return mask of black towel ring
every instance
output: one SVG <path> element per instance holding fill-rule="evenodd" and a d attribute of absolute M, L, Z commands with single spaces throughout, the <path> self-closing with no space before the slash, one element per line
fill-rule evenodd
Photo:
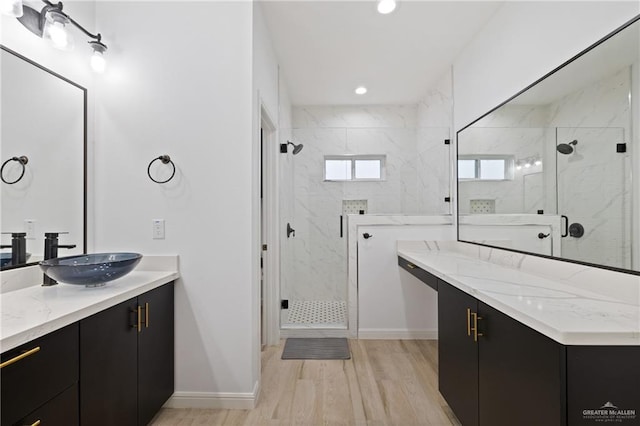
<path fill-rule="evenodd" d="M 5 161 L 0 168 L 0 178 L 4 183 L 9 184 L 14 184 L 20 181 L 23 177 L 26 169 L 25 165 L 29 162 L 28 157 L 24 156 L 18 157 L 13 157 Z M 5 167 L 10 161 L 16 161 L 22 166 L 22 170 L 20 175 L 17 179 L 13 181 L 9 181 L 5 180 L 3 172 Z"/>
<path fill-rule="evenodd" d="M 154 182 L 159 184 L 163 184 L 168 182 L 174 177 L 176 170 L 175 165 L 171 159 L 169 155 L 162 155 L 156 158 L 155 158 L 149 163 L 147 171 L 149 178 Z M 171 164 L 172 168 L 172 172 L 169 178 L 163 181 L 159 181 L 155 179 L 151 176 L 150 170 L 153 163 L 159 159 L 163 164 Z"/>

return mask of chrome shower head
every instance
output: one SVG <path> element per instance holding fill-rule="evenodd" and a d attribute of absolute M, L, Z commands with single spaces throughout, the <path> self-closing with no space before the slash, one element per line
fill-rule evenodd
<path fill-rule="evenodd" d="M 566 155 L 573 153 L 574 149 L 574 146 L 577 145 L 578 141 L 577 140 L 573 140 L 572 142 L 559 144 L 556 148 L 559 153 Z"/>

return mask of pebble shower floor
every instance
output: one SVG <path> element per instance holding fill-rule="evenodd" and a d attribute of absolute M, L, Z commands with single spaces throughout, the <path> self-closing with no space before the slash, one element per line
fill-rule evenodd
<path fill-rule="evenodd" d="M 346 312 L 346 302 L 342 301 L 291 301 L 289 306 L 288 319 L 288 324 L 328 324 L 332 325 L 345 324 L 347 319 Z"/>

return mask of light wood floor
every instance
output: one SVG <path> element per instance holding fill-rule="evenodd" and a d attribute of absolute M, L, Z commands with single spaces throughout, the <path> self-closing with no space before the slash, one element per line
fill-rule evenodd
<path fill-rule="evenodd" d="M 250 426 L 301 425 L 353 425 L 362 426 L 460 425 L 437 390 L 437 342 L 424 340 L 350 340 L 352 359 L 346 361 L 332 360 L 322 361 L 310 360 L 304 361 L 280 359 L 284 342 L 278 346 L 268 347 L 262 352 L 262 389 L 256 409 L 250 410 L 179 409 L 162 409 L 151 424 L 164 426 L 209 425 L 245 425 Z"/>

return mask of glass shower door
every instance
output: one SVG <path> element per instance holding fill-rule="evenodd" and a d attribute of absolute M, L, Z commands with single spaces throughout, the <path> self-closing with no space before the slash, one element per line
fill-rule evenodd
<path fill-rule="evenodd" d="M 627 155 L 618 151 L 617 145 L 624 142 L 624 129 L 619 127 L 558 127 L 556 131 L 556 157 L 558 214 L 566 216 L 568 224 L 565 231 L 568 235 L 562 239 L 562 257 L 616 267 L 629 268 L 631 259 L 630 244 L 630 216 L 631 212 L 630 197 L 630 169 Z"/>

